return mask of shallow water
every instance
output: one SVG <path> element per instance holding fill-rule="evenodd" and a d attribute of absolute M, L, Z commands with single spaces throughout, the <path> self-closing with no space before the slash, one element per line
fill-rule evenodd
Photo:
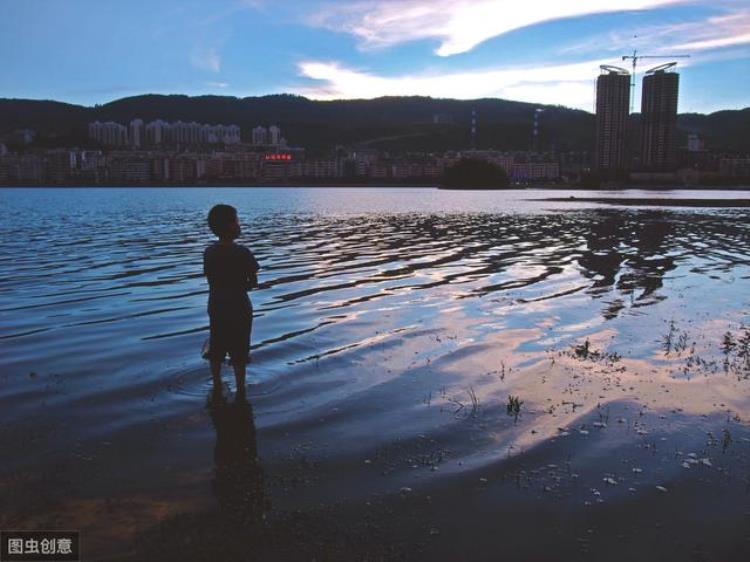
<path fill-rule="evenodd" d="M 424 189 L 10 189 L 0 190 L 4 219 L 0 225 L 0 441 L 7 452 L 0 475 L 7 500 L 1 523 L 32 526 L 57 513 L 57 523 L 76 522 L 104 554 L 110 541 L 101 502 L 119 500 L 123 528 L 140 529 L 179 512 L 223 502 L 209 483 L 216 475 L 215 441 L 221 425 L 203 409 L 211 389 L 199 346 L 207 336 L 206 285 L 201 273 L 201 251 L 211 240 L 204 218 L 211 205 L 223 201 L 237 206 L 244 229 L 240 242 L 253 249 L 260 263 L 259 289 L 251 294 L 255 313 L 249 382 L 258 452 L 277 510 L 389 492 L 507 466 L 508 458 L 542 450 L 571 437 L 567 455 L 602 488 L 627 496 L 634 475 L 649 489 L 700 479 L 732 474 L 737 488 L 724 487 L 732 518 L 747 508 L 747 495 L 736 495 L 748 473 L 747 421 L 750 417 L 750 373 L 741 342 L 750 318 L 750 212 L 746 209 L 633 208 L 533 201 L 547 197 L 609 195 L 558 191 L 452 192 Z M 669 445 L 669 458 L 652 459 L 652 470 L 620 476 L 602 460 L 603 451 L 624 447 L 632 459 L 657 432 Z M 590 485 L 563 495 L 578 506 L 601 503 Z M 508 395 L 519 395 L 524 403 L 517 418 L 506 413 Z M 648 197 L 694 198 L 699 192 L 647 192 Z M 732 436 L 730 455 L 719 456 L 723 429 Z M 711 192 L 710 198 L 747 198 L 747 192 Z M 563 478 L 554 485 L 535 475 L 537 485 L 559 492 Z M 707 484 L 698 502 L 716 493 L 717 484 Z M 724 541 L 744 541 L 744 529 Z M 618 197 L 644 197 L 644 192 L 628 191 Z M 721 347 L 727 331 L 736 345 Z"/>

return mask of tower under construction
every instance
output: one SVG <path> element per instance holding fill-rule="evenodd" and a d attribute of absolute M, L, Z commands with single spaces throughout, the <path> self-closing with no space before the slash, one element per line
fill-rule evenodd
<path fill-rule="evenodd" d="M 596 99 L 596 136 L 595 161 L 597 169 L 604 170 L 622 170 L 627 168 L 626 151 L 626 142 L 630 97 L 630 73 L 626 70 L 615 66 L 603 65 L 600 68 L 602 72 L 597 78 Z"/>
<path fill-rule="evenodd" d="M 643 80 L 641 119 L 641 162 L 644 169 L 656 171 L 672 171 L 676 166 L 677 136 L 677 119 L 679 80 L 679 74 L 671 70 L 677 65 L 676 61 L 652 69 L 647 72 Z"/>

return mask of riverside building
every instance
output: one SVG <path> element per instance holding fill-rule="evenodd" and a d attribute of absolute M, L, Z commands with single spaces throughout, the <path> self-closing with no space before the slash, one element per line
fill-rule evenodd
<path fill-rule="evenodd" d="M 595 160 L 596 168 L 600 170 L 623 170 L 627 168 L 626 144 L 630 97 L 630 83 L 631 75 L 627 70 L 617 67 L 606 65 L 600 67 L 602 73 L 597 77 L 596 94 L 596 133 Z"/>
<path fill-rule="evenodd" d="M 643 169 L 655 171 L 672 171 L 676 168 L 677 160 L 677 121 L 679 78 L 679 74 L 671 70 L 678 64 L 673 62 L 652 69 L 647 72 L 643 80 L 641 117 L 642 121 L 641 138 L 641 161 Z"/>

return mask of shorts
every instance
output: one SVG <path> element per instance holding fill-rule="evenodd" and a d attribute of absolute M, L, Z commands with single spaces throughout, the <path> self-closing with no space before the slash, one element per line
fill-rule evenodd
<path fill-rule="evenodd" d="M 246 364 L 249 360 L 250 342 L 253 318 L 251 314 L 210 315 L 210 326 L 209 349 L 204 358 L 214 361 L 223 361 L 228 354 L 230 359 L 229 363 L 234 364 L 238 362 Z"/>

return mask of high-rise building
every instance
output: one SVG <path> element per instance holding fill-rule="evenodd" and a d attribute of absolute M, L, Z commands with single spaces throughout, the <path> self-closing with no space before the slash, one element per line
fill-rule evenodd
<path fill-rule="evenodd" d="M 622 170 L 627 168 L 626 149 L 626 143 L 630 96 L 630 73 L 626 70 L 615 66 L 601 65 L 602 73 L 597 77 L 596 100 L 596 132 L 595 163 L 597 168 L 601 170 Z"/>
<path fill-rule="evenodd" d="M 277 146 L 281 144 L 281 129 L 275 125 L 271 125 L 268 130 L 268 144 L 272 145 Z"/>
<path fill-rule="evenodd" d="M 236 144 L 241 142 L 241 130 L 239 126 L 231 124 L 224 128 L 224 134 L 222 138 L 225 144 Z"/>
<path fill-rule="evenodd" d="M 193 145 L 222 143 L 227 144 L 237 144 L 241 142 L 241 128 L 236 125 L 212 125 L 179 121 L 170 123 L 157 119 L 144 125 L 143 119 L 135 118 L 130 123 L 128 127 L 112 122 L 101 123 L 97 121 L 89 124 L 89 136 L 105 145 L 122 146 L 129 144 L 135 148 L 141 148 L 147 145 Z"/>
<path fill-rule="evenodd" d="M 266 128 L 261 126 L 256 126 L 258 127 L 253 128 L 251 133 L 252 141 L 252 145 L 266 145 L 268 142 L 268 132 Z"/>
<path fill-rule="evenodd" d="M 642 121 L 641 140 L 641 161 L 644 168 L 657 171 L 668 171 L 676 168 L 677 131 L 677 118 L 679 79 L 679 75 L 675 72 L 670 71 L 677 63 L 669 63 L 647 71 L 643 81 L 641 117 Z"/>
<path fill-rule="evenodd" d="M 207 143 L 213 143 L 236 144 L 240 142 L 240 128 L 236 125 L 229 125 L 227 126 L 219 124 L 220 125 L 203 125 L 203 135 L 202 142 Z"/>
<path fill-rule="evenodd" d="M 90 123 L 88 127 L 89 137 L 105 145 L 116 146 L 125 146 L 128 142 L 128 129 L 123 125 L 113 122 L 108 122 L 102 123 L 98 121 Z"/>
<path fill-rule="evenodd" d="M 129 128 L 129 137 L 130 143 L 133 147 L 137 148 L 141 147 L 144 141 L 144 124 L 143 120 L 139 118 L 136 118 L 130 121 Z"/>
<path fill-rule="evenodd" d="M 170 125 L 166 122 L 158 119 L 148 123 L 145 128 L 146 138 L 149 145 L 159 145 L 168 142 L 168 136 Z"/>

